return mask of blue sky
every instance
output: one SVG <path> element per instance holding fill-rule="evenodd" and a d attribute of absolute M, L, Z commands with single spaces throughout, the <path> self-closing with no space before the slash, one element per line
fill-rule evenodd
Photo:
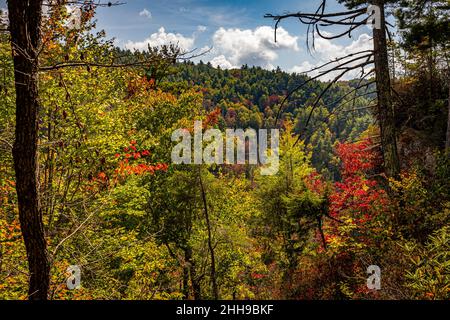
<path fill-rule="evenodd" d="M 273 21 L 262 17 L 267 13 L 280 13 L 301 11 L 310 12 L 316 9 L 321 0 L 258 0 L 218 0 L 214 1 L 198 0 L 122 0 L 127 3 L 121 6 L 97 9 L 98 28 L 106 30 L 108 37 L 114 37 L 119 46 L 131 49 L 145 49 L 147 44 L 156 45 L 169 42 L 176 42 L 187 50 L 212 48 L 212 52 L 200 59 L 225 68 L 239 67 L 243 64 L 256 65 L 269 69 L 279 66 L 286 71 L 302 72 L 320 63 L 336 57 L 350 50 L 365 48 L 370 44 L 370 29 L 363 27 L 353 34 L 353 38 L 335 41 L 321 41 L 312 57 L 307 51 L 305 45 L 306 28 L 295 20 L 283 22 L 279 35 L 279 43 L 273 43 Z M 329 11 L 343 9 L 336 1 L 330 0 L 328 6 Z M 0 0 L 1 7 L 5 7 L 5 0 Z"/>

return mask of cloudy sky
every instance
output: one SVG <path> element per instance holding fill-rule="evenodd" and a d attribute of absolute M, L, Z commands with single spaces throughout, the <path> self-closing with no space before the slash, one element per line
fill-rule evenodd
<path fill-rule="evenodd" d="M 204 62 L 209 61 L 215 66 L 226 68 L 239 67 L 244 64 L 260 66 L 269 69 L 279 66 L 284 70 L 290 72 L 303 72 L 321 63 L 349 52 L 370 47 L 370 38 L 371 30 L 367 27 L 362 27 L 349 38 L 333 41 L 319 40 L 316 46 L 316 50 L 312 55 L 307 51 L 305 43 L 306 28 L 295 20 L 283 22 L 278 32 L 278 43 L 274 42 L 273 21 L 262 17 L 267 13 L 281 13 L 302 11 L 307 12 L 315 11 L 320 0 L 196 0 L 123 0 L 127 4 L 116 7 L 98 9 L 98 28 L 106 30 L 108 37 L 114 37 L 118 46 L 131 49 L 146 49 L 148 44 L 155 46 L 168 43 L 177 43 L 186 50 L 198 49 L 199 53 L 207 48 L 213 48 L 208 55 L 201 57 Z M 342 9 L 335 0 L 328 1 L 329 11 Z M 0 3 L 3 8 L 5 1 L 1 0 Z M 332 32 L 337 30 L 327 30 Z"/>

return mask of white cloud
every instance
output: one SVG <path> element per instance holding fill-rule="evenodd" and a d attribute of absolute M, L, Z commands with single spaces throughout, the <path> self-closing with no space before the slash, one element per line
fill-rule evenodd
<path fill-rule="evenodd" d="M 216 68 L 219 67 L 222 69 L 230 69 L 237 68 L 237 66 L 233 66 L 233 64 L 229 61 L 227 59 L 224 55 L 219 55 L 221 56 L 214 57 L 210 62 L 212 66 Z"/>
<path fill-rule="evenodd" d="M 314 68 L 329 62 L 338 58 L 343 57 L 349 54 L 373 49 L 373 45 L 372 38 L 367 34 L 361 34 L 358 38 L 346 46 L 334 43 L 332 41 L 318 37 L 315 40 L 315 50 L 314 54 L 315 60 L 313 63 L 305 61 L 300 65 L 296 66 L 291 69 L 291 72 L 300 73 L 304 73 Z M 356 78 L 360 74 L 361 69 L 350 71 L 341 80 L 346 80 Z M 343 71 L 336 71 L 322 77 L 321 80 L 332 80 Z M 364 61 L 363 60 L 348 64 L 348 66 L 354 66 Z M 331 68 L 337 64 L 333 63 L 323 69 L 326 70 Z M 308 74 L 311 76 L 318 75 L 319 71 L 315 71 Z M 365 70 L 367 70 L 372 67 L 367 66 Z"/>
<path fill-rule="evenodd" d="M 67 12 L 67 16 L 64 22 L 63 21 L 64 25 L 70 29 L 76 29 L 81 27 L 81 23 L 82 11 L 80 7 L 79 6 L 71 5 L 65 5 L 66 10 Z M 58 2 L 55 0 L 44 0 L 43 2 L 42 9 L 42 13 L 44 20 L 49 19 L 50 17 L 50 12 L 51 6 Z M 0 9 L 3 10 L 7 10 L 5 9 Z"/>
<path fill-rule="evenodd" d="M 312 64 L 308 61 L 303 61 L 301 65 L 297 66 L 294 66 L 291 70 L 291 72 L 300 74 L 303 73 L 304 73 L 314 68 L 314 65 Z"/>
<path fill-rule="evenodd" d="M 1 13 L 0 16 L 0 23 L 3 25 L 7 25 L 9 24 L 8 11 L 6 8 L 0 8 Z"/>
<path fill-rule="evenodd" d="M 197 31 L 200 32 L 205 32 L 207 29 L 207 27 L 202 25 L 200 25 L 197 27 Z"/>
<path fill-rule="evenodd" d="M 198 49 L 199 54 L 203 55 L 207 55 L 211 53 L 212 51 L 213 53 L 213 48 L 209 46 L 206 46 L 202 47 L 199 51 Z"/>
<path fill-rule="evenodd" d="M 147 19 L 151 19 L 152 17 L 152 15 L 150 11 L 145 8 L 139 13 L 139 16 L 149 18 Z"/>
<path fill-rule="evenodd" d="M 278 28 L 277 38 L 277 42 L 274 41 L 274 29 L 267 26 L 262 26 L 252 30 L 248 29 L 244 30 L 231 28 L 227 29 L 221 28 L 216 31 L 213 37 L 213 42 L 215 51 L 218 55 L 210 62 L 227 68 L 239 66 L 246 64 L 258 66 L 269 69 L 273 68 L 272 64 L 278 57 L 278 51 L 283 50 L 289 50 L 300 51 L 297 43 L 298 37 L 292 36 L 282 28 Z"/>
<path fill-rule="evenodd" d="M 66 27 L 73 29 L 81 28 L 82 18 L 82 12 L 81 8 L 76 7 L 66 6 L 67 10 L 68 16 L 66 23 Z"/>
<path fill-rule="evenodd" d="M 155 47 L 159 47 L 163 45 L 175 44 L 179 46 L 183 50 L 188 51 L 192 49 L 194 45 L 195 40 L 195 36 L 189 37 L 183 35 L 178 33 L 167 33 L 163 26 L 157 31 L 159 32 L 154 33 L 148 38 L 141 42 L 136 42 L 128 41 L 125 45 L 126 48 L 130 50 L 135 50 L 144 51 L 148 49 L 148 46 Z"/>

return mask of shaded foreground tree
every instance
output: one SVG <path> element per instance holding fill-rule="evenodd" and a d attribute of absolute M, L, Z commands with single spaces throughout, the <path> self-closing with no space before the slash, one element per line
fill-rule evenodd
<path fill-rule="evenodd" d="M 130 62 L 124 62 L 118 58 L 107 62 L 89 61 L 82 57 L 76 61 L 70 61 L 54 62 L 49 65 L 43 65 L 41 54 L 45 48 L 43 41 L 42 26 L 44 18 L 43 6 L 48 7 L 50 13 L 64 8 L 68 5 L 80 6 L 83 12 L 90 13 L 100 6 L 107 7 L 120 5 L 120 3 L 85 1 L 63 1 L 23 0 L 8 0 L 8 6 L 9 30 L 14 64 L 15 85 L 16 93 L 16 119 L 15 140 L 13 148 L 13 155 L 21 230 L 26 248 L 29 272 L 29 287 L 28 298 L 32 300 L 47 300 L 50 282 L 50 264 L 51 258 L 48 252 L 39 191 L 39 165 L 38 161 L 39 145 L 39 115 L 41 107 L 39 97 L 39 73 L 67 68 L 85 67 L 89 69 L 93 67 L 118 68 L 125 67 L 141 67 L 145 68 L 156 61 L 164 60 L 173 63 L 179 57 L 184 56 L 177 47 L 173 46 L 168 47 L 161 51 L 149 49 L 150 53 Z M 82 33 L 90 28 L 86 19 L 84 27 L 80 26 L 78 32 Z"/>
<path fill-rule="evenodd" d="M 14 63 L 16 98 L 16 123 L 15 140 L 13 152 L 21 229 L 26 247 L 30 273 L 29 294 L 29 299 L 47 299 L 49 284 L 49 272 L 50 268 L 46 242 L 45 238 L 42 213 L 39 196 L 38 165 L 37 155 L 38 151 L 39 109 L 38 76 L 39 66 L 38 57 L 42 39 L 40 31 L 42 16 L 42 0 L 9 0 L 8 4 L 10 29 Z"/>
<path fill-rule="evenodd" d="M 378 113 L 379 119 L 383 153 L 386 172 L 389 177 L 398 178 L 400 173 L 400 164 L 397 147 L 397 138 L 395 124 L 395 118 L 391 92 L 391 83 L 389 71 L 389 64 L 387 40 L 387 29 L 385 17 L 385 0 L 374 0 L 373 4 L 380 9 L 380 16 L 373 19 L 380 19 L 380 28 L 374 28 L 373 31 L 375 70 L 377 84 L 378 100 Z"/>
<path fill-rule="evenodd" d="M 294 93 L 302 88 L 308 83 L 324 76 L 337 74 L 318 97 L 313 106 L 309 117 L 305 125 L 305 131 L 308 126 L 314 111 L 325 94 L 335 84 L 351 71 L 361 70 L 360 76 L 361 82 L 375 73 L 378 101 L 378 116 L 385 170 L 388 177 L 398 177 L 400 172 L 400 162 L 397 149 L 394 109 L 392 102 L 388 55 L 387 36 L 388 31 L 385 16 L 385 6 L 388 1 L 382 0 L 365 1 L 361 0 L 339 0 L 348 7 L 348 11 L 327 13 L 326 9 L 327 1 L 323 0 L 314 13 L 305 13 L 301 12 L 281 15 L 266 14 L 265 18 L 271 18 L 276 21 L 275 32 L 275 41 L 278 26 L 282 20 L 289 18 L 297 18 L 303 24 L 308 25 L 307 44 L 309 49 L 314 49 L 316 36 L 328 40 L 350 36 L 353 31 L 362 26 L 374 23 L 373 34 L 373 41 L 374 49 L 352 53 L 329 62 L 309 71 L 319 73 L 300 85 L 288 95 L 281 104 L 276 120 L 278 120 L 284 105 Z M 334 36 L 323 32 L 322 27 L 344 28 Z M 368 87 L 372 82 L 368 81 L 357 89 Z M 366 72 L 365 67 L 375 64 L 375 68 Z M 355 93 L 355 99 L 359 96 Z M 372 4 L 374 7 L 367 6 Z"/>

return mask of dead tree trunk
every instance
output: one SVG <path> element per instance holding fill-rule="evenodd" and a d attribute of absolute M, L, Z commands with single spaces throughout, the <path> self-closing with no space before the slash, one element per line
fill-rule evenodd
<path fill-rule="evenodd" d="M 393 103 L 392 102 L 390 77 L 389 72 L 389 64 L 386 33 L 386 26 L 384 4 L 385 0 L 373 0 L 373 4 L 380 8 L 380 17 L 376 17 L 380 20 L 380 29 L 374 28 L 373 34 L 374 48 L 374 57 L 378 99 L 378 112 L 381 134 L 382 145 L 385 170 L 388 177 L 398 177 L 400 172 L 400 164 L 397 147 L 397 141 Z"/>
<path fill-rule="evenodd" d="M 29 270 L 29 300 L 47 300 L 49 285 L 49 261 L 44 231 L 42 212 L 39 195 L 38 160 L 38 133 L 39 127 L 38 120 L 40 107 L 38 89 L 38 53 L 41 42 L 41 35 L 40 30 L 42 15 L 42 0 L 9 0 L 8 5 L 11 39 L 14 61 L 16 97 L 16 128 L 13 152 L 21 229 L 26 248 Z"/>

